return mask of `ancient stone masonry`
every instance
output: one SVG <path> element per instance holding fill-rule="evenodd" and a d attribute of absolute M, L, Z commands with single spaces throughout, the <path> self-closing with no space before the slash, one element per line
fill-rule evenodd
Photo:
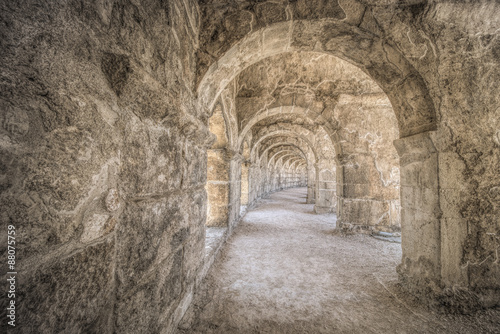
<path fill-rule="evenodd" d="M 119 1 L 31 1 L 1 2 L 1 131 L 0 136 L 2 237 L 9 224 L 16 225 L 18 254 L 17 333 L 91 332 L 110 333 L 158 332 L 174 326 L 181 315 L 175 310 L 185 302 L 194 286 L 203 258 L 207 198 L 205 194 L 207 150 L 213 140 L 197 107 L 194 91 L 200 16 L 195 1 Z M 6 242 L 1 242 L 2 256 L 6 258 Z M 6 299 L 2 298 L 0 303 L 4 311 Z"/>
<path fill-rule="evenodd" d="M 498 258 L 500 222 L 497 201 L 493 195 L 499 173 L 498 133 L 499 101 L 494 87 L 499 74 L 498 37 L 499 5 L 491 1 L 462 4 L 445 1 L 395 1 L 327 1 L 329 9 L 311 12 L 309 8 L 323 8 L 325 1 L 301 2 L 247 2 L 207 1 L 200 6 L 203 17 L 198 64 L 198 93 L 201 104 L 211 107 L 227 82 L 237 80 L 242 87 L 240 105 L 268 114 L 276 107 L 297 105 L 303 107 L 308 93 L 310 101 L 319 95 L 302 82 L 296 73 L 301 67 L 286 71 L 285 79 L 274 82 L 267 77 L 261 87 L 242 77 L 246 71 L 257 79 L 287 66 L 289 61 L 279 61 L 273 66 L 266 65 L 274 57 L 294 57 L 291 53 L 315 52 L 305 64 L 318 57 L 335 56 L 354 65 L 373 79 L 378 87 L 354 99 L 339 92 L 326 94 L 333 102 L 323 101 L 319 111 L 305 107 L 331 137 L 335 150 L 339 225 L 351 230 L 365 230 L 373 225 L 384 226 L 393 231 L 401 224 L 403 236 L 403 259 L 399 272 L 406 287 L 418 294 L 425 295 L 429 292 L 454 305 L 476 304 L 492 306 L 498 304 L 500 284 Z M 397 126 L 389 126 L 395 119 L 389 114 L 356 124 L 362 128 L 354 130 L 339 121 L 338 114 L 349 113 L 357 108 L 381 112 L 393 108 Z M 387 142 L 398 138 L 398 153 L 378 140 L 386 130 Z M 398 160 L 398 155 L 411 162 L 402 170 L 388 162 Z M 401 199 L 397 199 L 398 175 L 404 180 L 413 180 L 400 189 Z M 426 183 L 427 173 L 436 176 L 434 183 Z M 429 153 L 422 155 L 420 147 L 430 147 Z M 431 165 L 426 155 L 434 154 L 435 162 Z M 457 301 L 467 293 L 469 302 Z M 295 89 L 297 94 L 288 94 L 289 103 L 284 96 Z M 316 78 L 321 78 L 328 71 L 322 71 Z M 403 208 L 400 219 L 398 209 L 400 204 Z M 424 139 L 431 138 L 432 147 Z M 434 225 L 433 233 L 427 230 Z M 382 148 L 382 154 L 374 150 Z"/>
<path fill-rule="evenodd" d="M 247 210 L 274 191 L 307 185 L 307 203 L 314 203 L 315 214 L 336 213 L 338 230 L 347 233 L 401 232 L 403 257 L 397 268 L 402 286 L 429 305 L 435 303 L 463 310 L 500 306 L 500 98 L 498 93 L 500 74 L 500 5 L 496 1 L 396 0 L 147 0 L 45 1 L 0 1 L 0 196 L 2 236 L 9 225 L 16 227 L 18 284 L 17 307 L 19 333 L 171 333 L 177 326 L 219 250 Z M 7 258 L 7 237 L 2 237 L 1 254 Z M 0 307 L 5 310 L 7 299 L 0 299 Z"/>

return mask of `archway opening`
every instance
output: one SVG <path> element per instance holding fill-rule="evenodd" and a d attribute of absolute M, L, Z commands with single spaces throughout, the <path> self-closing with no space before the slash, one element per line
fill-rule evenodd
<path fill-rule="evenodd" d="M 396 121 L 399 141 L 397 146 L 400 157 L 404 160 L 416 158 L 413 165 L 421 172 L 437 172 L 435 164 L 420 155 L 411 154 L 412 150 L 427 149 L 429 131 L 436 130 L 436 118 L 434 106 L 425 83 L 418 72 L 399 51 L 376 36 L 341 22 L 328 20 L 280 22 L 251 33 L 237 42 L 224 54 L 210 65 L 198 87 L 198 95 L 202 108 L 208 109 L 228 84 L 238 77 L 237 82 L 241 82 L 241 73 L 268 58 L 291 52 L 310 52 L 338 57 L 371 77 L 392 109 Z M 318 125 L 323 126 L 334 143 L 337 162 L 336 174 L 337 210 L 340 222 L 349 230 L 369 230 L 383 222 L 391 222 L 391 216 L 403 220 L 403 260 L 399 271 L 404 280 L 412 281 L 407 287 L 427 286 L 430 280 L 439 285 L 441 266 L 441 238 L 439 230 L 439 201 L 410 203 L 409 196 L 401 196 L 402 215 L 379 214 L 392 206 L 389 202 L 370 196 L 372 188 L 365 175 L 379 175 L 380 184 L 386 181 L 379 165 L 373 161 L 362 145 L 362 151 L 357 151 L 357 147 L 342 147 L 341 143 L 353 133 L 360 133 L 345 128 L 345 136 L 339 140 L 338 124 L 327 122 Z M 411 178 L 413 168 L 401 168 L 401 180 L 406 182 L 407 191 L 420 197 L 430 191 L 438 195 L 437 178 L 429 183 L 428 187 Z M 310 99 L 306 89 L 304 94 L 290 94 L 267 105 L 256 107 L 260 110 L 270 107 L 304 107 Z M 318 109 L 306 107 L 307 112 L 319 113 L 320 118 L 331 121 L 335 109 L 321 104 Z M 430 236 L 429 242 L 422 244 L 415 234 Z M 323 203 L 318 203 L 319 186 L 317 182 L 315 192 L 316 207 L 321 207 Z M 422 231 L 415 227 L 423 224 L 423 216 L 429 222 Z M 303 89 L 289 81 L 285 81 L 291 89 Z M 366 162 L 370 162 L 371 168 L 360 169 Z M 364 137 L 368 139 L 378 136 L 376 132 Z M 423 275 L 421 270 L 424 265 L 430 268 Z M 329 32 L 319 39 L 318 31 Z M 250 88 L 244 92 L 253 94 Z M 240 105 L 235 101 L 237 111 Z M 316 171 L 317 180 L 321 174 Z M 381 124 L 381 129 L 385 129 L 386 125 Z"/>

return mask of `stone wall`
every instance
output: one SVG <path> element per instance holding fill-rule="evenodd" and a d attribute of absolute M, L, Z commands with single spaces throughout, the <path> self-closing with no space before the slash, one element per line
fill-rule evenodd
<path fill-rule="evenodd" d="M 428 87 L 438 114 L 439 124 L 436 132 L 431 132 L 425 145 L 421 143 L 418 147 L 423 147 L 436 156 L 432 172 L 437 175 L 439 190 L 428 202 L 439 201 L 432 217 L 437 220 L 439 232 L 434 247 L 438 251 L 434 257 L 421 257 L 438 263 L 435 268 L 445 289 L 445 302 L 463 306 L 463 296 L 468 296 L 469 304 L 488 306 L 498 305 L 500 298 L 500 267 L 498 259 L 498 252 L 500 245 L 500 207 L 497 195 L 500 154 L 498 137 L 500 113 L 497 84 L 500 72 L 498 27 L 500 23 L 500 5 L 493 1 L 484 1 L 465 3 L 442 1 L 433 1 L 428 4 L 415 7 L 414 11 L 395 10 L 389 14 L 373 9 L 373 14 L 386 32 L 405 56 L 423 77 Z M 411 282 L 415 276 L 401 269 L 403 277 Z M 412 266 L 403 263 L 403 268 L 412 271 Z M 423 187 L 431 181 L 424 180 L 420 181 Z"/>
<path fill-rule="evenodd" d="M 16 226 L 18 284 L 16 333 L 86 332 L 119 333 L 159 332 L 174 328 L 192 292 L 204 253 L 204 223 L 206 216 L 206 149 L 212 142 L 193 96 L 199 29 L 199 13 L 195 1 L 118 1 L 26 1 L 2 2 L 0 12 L 2 25 L 0 42 L 2 70 L 0 83 L 1 123 L 0 136 L 2 231 L 10 224 Z M 6 242 L 1 242 L 1 254 L 6 259 Z M 5 317 L 5 297 L 0 302 Z"/>

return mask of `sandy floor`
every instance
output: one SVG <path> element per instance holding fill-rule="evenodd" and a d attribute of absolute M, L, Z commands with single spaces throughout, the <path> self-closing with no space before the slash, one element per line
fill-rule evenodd
<path fill-rule="evenodd" d="M 440 314 L 414 302 L 398 288 L 395 268 L 401 257 L 401 245 L 383 241 L 364 235 L 342 236 L 334 233 L 336 215 L 314 215 L 312 205 L 305 204 L 306 188 L 297 188 L 273 194 L 269 199 L 264 200 L 242 220 L 208 274 L 200 293 L 196 297 L 179 328 L 179 333 L 382 333 L 500 333 L 500 310 L 489 310 L 466 316 Z"/>

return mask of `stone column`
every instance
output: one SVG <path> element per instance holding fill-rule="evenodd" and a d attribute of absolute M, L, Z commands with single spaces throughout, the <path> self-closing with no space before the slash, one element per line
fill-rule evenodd
<path fill-rule="evenodd" d="M 229 213 L 229 223 L 231 229 L 235 223 L 237 223 L 240 216 L 240 209 L 241 187 L 241 171 L 243 156 L 235 151 L 231 151 L 227 156 L 230 166 L 230 172 L 229 203 L 228 207 Z"/>
<path fill-rule="evenodd" d="M 227 226 L 229 219 L 229 206 L 230 184 L 229 169 L 230 171 L 230 159 L 228 159 L 226 149 L 210 149 L 207 153 L 207 183 L 206 187 L 208 200 L 207 211 L 207 226 Z"/>
<path fill-rule="evenodd" d="M 316 164 L 316 175 L 317 183 L 316 188 L 317 190 L 314 211 L 319 214 L 335 212 L 336 206 L 336 188 L 335 173 L 331 170 L 336 168 L 324 162 L 320 164 Z"/>
<path fill-rule="evenodd" d="M 399 232 L 400 228 L 399 215 L 399 210 L 398 189 L 397 185 L 391 184 L 385 185 L 373 155 L 369 152 L 357 152 L 357 153 L 338 155 L 337 181 L 338 211 L 338 227 L 345 230 L 361 232 L 381 231 L 390 232 Z"/>
<path fill-rule="evenodd" d="M 428 132 L 393 141 L 400 158 L 400 185 L 402 248 L 403 252 L 402 262 L 398 267 L 398 272 L 404 284 L 412 290 L 424 293 L 429 289 L 434 292 L 439 291 L 441 280 L 441 222 L 442 212 L 440 208 L 439 183 L 439 155 Z"/>
<path fill-rule="evenodd" d="M 254 163 L 252 163 L 249 168 L 249 195 L 248 202 L 250 206 L 260 195 L 259 193 L 260 187 L 261 182 L 262 184 L 262 177 L 263 177 L 260 173 L 260 169 L 258 165 Z"/>
<path fill-rule="evenodd" d="M 309 204 L 314 204 L 315 202 L 315 198 L 316 178 L 316 170 L 313 164 L 308 164 L 307 169 L 307 198 L 306 203 Z"/>
<path fill-rule="evenodd" d="M 249 202 L 249 165 L 250 165 L 248 161 L 246 161 L 241 164 L 241 190 L 240 205 L 241 209 L 245 210 Z"/>
<path fill-rule="evenodd" d="M 272 172 L 267 169 L 265 169 L 261 168 L 260 170 L 262 175 L 264 176 L 261 182 L 259 198 L 262 197 L 267 196 L 267 194 L 271 191 L 272 187 L 273 178 L 271 173 Z"/>

